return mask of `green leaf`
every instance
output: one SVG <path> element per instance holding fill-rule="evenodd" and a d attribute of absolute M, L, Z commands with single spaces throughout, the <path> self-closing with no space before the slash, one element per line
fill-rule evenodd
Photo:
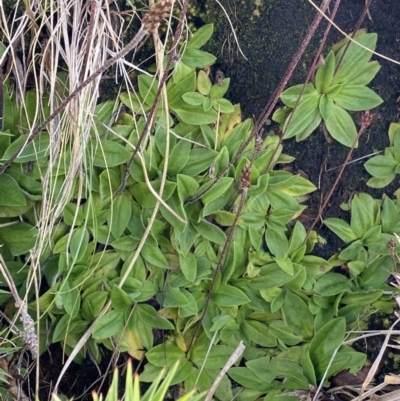
<path fill-rule="evenodd" d="M 269 250 L 273 254 L 278 258 L 285 259 L 287 255 L 289 247 L 289 242 L 284 232 L 278 232 L 267 228 L 265 235 L 266 242 Z"/>
<path fill-rule="evenodd" d="M 334 75 L 335 69 L 335 56 L 332 50 L 328 55 L 325 60 L 325 64 L 319 67 L 316 74 L 315 79 L 316 90 L 320 92 L 324 92 L 328 89 L 331 84 Z"/>
<path fill-rule="evenodd" d="M 26 223 L 21 223 L 17 223 L 8 225 L 3 225 L 3 227 L 0 227 L 0 239 L 8 246 L 10 251 L 13 256 L 17 256 L 22 255 L 29 252 L 29 250 L 33 248 L 36 242 L 36 238 L 38 234 L 38 230 L 30 224 Z"/>
<path fill-rule="evenodd" d="M 194 92 L 196 89 L 196 73 L 193 71 L 192 73 L 182 80 L 168 89 L 167 93 L 168 97 L 168 104 L 171 109 L 177 108 L 181 107 L 185 105 L 185 103 L 182 98 L 183 95 L 188 92 Z"/>
<path fill-rule="evenodd" d="M 336 104 L 341 107 L 347 110 L 354 111 L 358 111 L 369 110 L 376 107 L 382 103 L 383 99 L 374 92 L 374 91 L 367 87 L 362 85 L 345 85 L 340 92 L 333 99 Z"/>
<path fill-rule="evenodd" d="M 335 217 L 332 217 L 324 220 L 324 224 L 339 237 L 345 242 L 348 243 L 353 241 L 357 239 L 358 237 L 351 228 L 349 223 L 343 220 L 339 219 Z"/>
<path fill-rule="evenodd" d="M 217 119 L 217 113 L 214 109 L 210 108 L 209 110 L 205 111 L 202 106 L 194 106 L 186 104 L 183 104 L 178 107 L 173 108 L 173 110 L 177 115 L 180 120 L 188 124 L 193 125 L 204 125 L 214 123 Z"/>
<path fill-rule="evenodd" d="M 182 203 L 183 204 L 186 200 L 195 195 L 198 190 L 199 186 L 199 185 L 195 179 L 187 175 L 179 174 L 177 176 L 177 186 L 179 198 Z"/>
<path fill-rule="evenodd" d="M 197 274 L 197 260 L 193 253 L 189 253 L 185 256 L 179 253 L 179 259 L 180 267 L 182 271 L 183 274 L 188 281 L 193 282 L 195 281 Z"/>
<path fill-rule="evenodd" d="M 240 328 L 245 334 L 249 338 L 250 338 L 252 342 L 261 346 L 268 347 L 276 347 L 277 341 L 275 337 L 268 333 L 268 329 L 265 323 L 263 323 L 253 320 L 248 320 L 246 319 L 243 323 Z"/>
<path fill-rule="evenodd" d="M 220 84 L 214 84 L 211 89 L 210 91 L 210 95 L 211 99 L 218 100 L 223 100 L 222 97 L 224 96 L 228 89 L 230 84 L 230 78 L 226 78 L 222 80 L 222 85 Z"/>
<path fill-rule="evenodd" d="M 391 233 L 396 226 L 399 220 L 399 212 L 397 208 L 395 203 L 386 195 L 382 203 L 381 215 L 382 227 L 382 231 L 387 233 Z"/>
<path fill-rule="evenodd" d="M 123 164 L 129 160 L 132 154 L 124 147 L 118 143 L 108 140 L 101 140 L 96 147 L 93 165 L 97 167 L 108 168 L 117 166 Z"/>
<path fill-rule="evenodd" d="M 67 280 L 61 287 L 58 295 L 61 297 L 61 301 L 64 308 L 68 315 L 72 317 L 76 316 L 80 310 L 81 302 L 80 294 L 79 289 L 75 286 L 74 288 L 72 284 Z"/>
<path fill-rule="evenodd" d="M 151 76 L 143 74 L 138 75 L 138 86 L 139 92 L 145 104 L 146 104 L 151 107 L 154 103 L 157 91 L 159 85 L 158 80 Z"/>
<path fill-rule="evenodd" d="M 372 53 L 358 45 L 360 44 L 371 50 L 375 50 L 377 39 L 377 34 L 374 33 L 357 35 L 349 46 L 343 46 L 336 55 L 336 67 L 340 64 L 333 79 L 333 83 L 352 83 L 352 81 L 357 79 L 359 74 L 359 69 L 363 68 L 372 56 Z"/>
<path fill-rule="evenodd" d="M 163 306 L 164 307 L 182 307 L 187 306 L 189 302 L 185 295 L 181 292 L 179 288 L 174 287 L 170 286 L 167 286 L 165 293 L 160 293 L 159 296 L 159 301 Z"/>
<path fill-rule="evenodd" d="M 222 245 L 224 244 L 226 240 L 226 236 L 224 232 L 218 227 L 217 226 L 210 223 L 204 219 L 203 219 L 197 224 L 193 225 L 197 232 L 201 235 L 206 239 L 212 242 L 217 244 Z"/>
<path fill-rule="evenodd" d="M 183 62 L 190 67 L 195 68 L 203 68 L 211 65 L 215 63 L 216 57 L 211 54 L 195 48 L 187 46 L 185 51 L 182 57 Z"/>
<path fill-rule="evenodd" d="M 311 95 L 312 96 L 317 96 L 319 95 L 313 84 L 310 83 L 305 86 L 303 93 L 302 90 L 305 85 L 301 84 L 290 87 L 281 93 L 280 97 L 283 103 L 289 107 L 293 109 L 296 104 L 301 92 L 302 92 L 302 96 L 301 101 L 305 100 L 307 98 Z"/>
<path fill-rule="evenodd" d="M 234 112 L 234 107 L 232 104 L 232 103 L 225 99 L 217 99 L 213 101 L 213 108 L 217 111 L 221 113 L 230 113 Z"/>
<path fill-rule="evenodd" d="M 141 255 L 142 255 L 144 259 L 152 265 L 161 268 L 168 268 L 169 264 L 164 255 L 158 247 L 158 246 L 147 244 L 145 244 L 142 249 Z"/>
<path fill-rule="evenodd" d="M 225 284 L 221 284 L 218 289 L 218 290 L 214 292 L 212 296 L 215 303 L 220 306 L 225 307 L 229 307 L 237 305 L 241 305 L 250 302 L 250 299 L 239 289 L 230 285 Z"/>
<path fill-rule="evenodd" d="M 13 163 L 25 163 L 31 161 L 35 161 L 39 159 L 47 156 L 50 146 L 50 141 L 48 133 L 41 133 L 29 144 L 25 146 L 26 141 L 27 141 L 29 135 L 22 135 L 12 142 L 3 155 L 1 160 L 7 160 L 17 152 L 18 152 L 21 147 L 24 147 L 24 148 L 19 154 Z"/>
<path fill-rule="evenodd" d="M 332 97 L 326 95 L 322 95 L 320 98 L 319 106 L 319 110 L 322 117 L 325 120 L 329 119 L 333 109 L 333 101 Z"/>
<path fill-rule="evenodd" d="M 210 92 L 212 85 L 211 81 L 209 77 L 204 70 L 200 70 L 198 74 L 197 83 L 197 88 L 201 95 L 208 96 Z"/>
<path fill-rule="evenodd" d="M 212 35 L 214 30 L 214 25 L 212 24 L 206 24 L 197 30 L 189 40 L 186 47 L 191 48 L 199 49 L 203 46 L 208 42 Z"/>
<path fill-rule="evenodd" d="M 284 138 L 287 139 L 296 136 L 298 142 L 305 139 L 317 128 L 320 123 L 322 118 L 319 111 L 319 104 L 320 96 L 316 93 L 305 98 L 288 117 L 283 128 Z"/>
<path fill-rule="evenodd" d="M 381 155 L 377 155 L 369 159 L 364 165 L 364 166 L 368 173 L 375 177 L 382 179 L 384 179 L 394 176 L 396 168 L 399 162 L 390 156 Z"/>
<path fill-rule="evenodd" d="M 366 85 L 372 81 L 372 80 L 376 75 L 379 71 L 381 67 L 378 61 L 373 61 L 367 63 L 363 66 L 356 72 L 358 72 L 357 76 L 352 79 L 351 84 L 354 85 Z"/>
<path fill-rule="evenodd" d="M 277 264 L 282 270 L 291 275 L 295 274 L 294 273 L 294 270 L 292 260 L 287 257 L 283 259 L 277 258 L 274 259 Z"/>
<path fill-rule="evenodd" d="M 202 202 L 206 205 L 210 203 L 220 197 L 232 186 L 234 179 L 230 177 L 222 177 L 208 192 L 201 197 Z M 199 189 L 199 193 L 200 192 L 206 188 L 207 188 L 213 183 L 209 182 L 203 186 Z"/>
<path fill-rule="evenodd" d="M 344 338 L 346 330 L 345 318 L 336 318 L 329 322 L 318 331 L 310 343 L 310 357 L 314 367 L 317 380 L 321 380 L 330 362 L 330 360 L 334 352 L 341 344 Z"/>
<path fill-rule="evenodd" d="M 27 205 L 27 201 L 15 179 L 9 174 L 2 174 L 0 177 L 0 206 L 23 206 Z"/>
<path fill-rule="evenodd" d="M 83 318 L 89 321 L 93 321 L 98 315 L 103 308 L 107 300 L 108 296 L 108 291 L 97 291 L 90 294 L 85 297 L 83 301 L 81 310 Z"/>
<path fill-rule="evenodd" d="M 205 97 L 203 103 L 203 109 L 206 113 L 207 112 L 212 109 L 213 103 L 212 99 L 208 97 Z"/>
<path fill-rule="evenodd" d="M 133 195 L 141 207 L 146 208 L 153 208 L 157 201 L 156 197 L 153 194 L 149 189 L 147 183 L 136 183 L 128 189 Z M 170 181 L 166 181 L 164 187 L 162 198 L 165 201 L 171 197 L 174 192 L 177 185 L 176 183 Z M 160 179 L 152 182 L 150 184 L 155 192 L 159 194 L 161 183 Z"/>
<path fill-rule="evenodd" d="M 94 327 L 92 337 L 95 339 L 108 339 L 113 336 L 121 333 L 123 329 L 124 325 L 124 320 L 123 313 L 112 310 L 108 312 L 97 321 Z"/>
<path fill-rule="evenodd" d="M 354 122 L 349 113 L 342 108 L 334 104 L 333 107 L 332 112 L 329 119 L 325 121 L 326 127 L 331 136 L 336 140 L 347 147 L 351 147 L 355 141 L 357 136 L 357 131 Z M 358 147 L 358 142 L 356 142 L 354 147 Z"/>
<path fill-rule="evenodd" d="M 174 326 L 166 319 L 159 315 L 155 309 L 151 306 L 146 304 L 137 304 L 134 313 L 136 313 L 139 319 L 144 323 L 149 326 L 153 328 L 168 330 L 173 330 Z"/>
<path fill-rule="evenodd" d="M 370 289 L 372 290 L 367 290 L 354 292 L 350 292 L 344 295 L 341 299 L 341 304 L 350 305 L 367 305 L 371 304 L 381 298 L 382 294 L 383 294 L 383 290 L 377 289 Z"/>
<path fill-rule="evenodd" d="M 70 244 L 70 252 L 72 257 L 74 261 L 80 260 L 84 255 L 88 246 L 89 240 L 89 234 L 87 228 L 83 226 L 74 230 L 71 237 Z"/>
<path fill-rule="evenodd" d="M 200 148 L 195 148 L 190 151 L 189 159 L 185 167 L 181 172 L 181 174 L 194 177 L 198 175 L 208 169 L 209 169 L 212 163 L 215 159 L 218 153 L 212 149 Z"/>
<path fill-rule="evenodd" d="M 313 317 L 307 305 L 302 298 L 292 293 L 288 292 L 286 295 L 284 303 L 282 309 L 283 317 L 286 324 L 292 329 L 294 333 L 300 335 L 306 340 L 311 340 L 313 333 Z"/>
<path fill-rule="evenodd" d="M 357 194 L 353 199 L 351 203 L 351 220 L 350 225 L 352 230 L 358 238 L 362 238 L 367 231 L 373 226 L 375 221 L 375 217 L 366 207 Z"/>
<path fill-rule="evenodd" d="M 131 194 L 126 191 L 116 195 L 114 198 L 110 211 L 110 216 L 109 221 L 111 228 L 111 232 L 114 238 L 117 239 L 121 237 L 128 225 L 132 212 L 132 198 Z"/>
<path fill-rule="evenodd" d="M 159 367 L 170 367 L 178 360 L 185 357 L 184 352 L 177 346 L 173 344 L 166 346 L 165 344 L 161 344 L 156 346 L 149 350 L 146 354 L 146 359 L 152 364 Z"/>
<path fill-rule="evenodd" d="M 367 182 L 367 185 L 372 188 L 382 188 L 388 185 L 392 182 L 395 177 L 395 174 L 392 175 L 385 178 L 380 178 L 374 177 L 370 178 Z"/>
<path fill-rule="evenodd" d="M 114 311 L 115 310 L 120 312 L 124 312 L 133 305 L 134 301 L 122 288 L 118 287 L 118 285 L 114 285 L 111 291 L 111 300 Z"/>
<path fill-rule="evenodd" d="M 183 100 L 187 103 L 195 106 L 202 105 L 205 99 L 205 97 L 201 94 L 197 92 L 188 92 L 183 95 L 182 96 Z"/>
<path fill-rule="evenodd" d="M 329 296 L 336 295 L 352 287 L 350 280 L 345 276 L 341 274 L 337 273 L 330 272 L 320 277 L 314 286 L 313 291 L 323 296 Z"/>

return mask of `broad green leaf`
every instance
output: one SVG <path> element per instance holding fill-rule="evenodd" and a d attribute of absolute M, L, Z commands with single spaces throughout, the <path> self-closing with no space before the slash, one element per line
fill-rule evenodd
<path fill-rule="evenodd" d="M 385 178 L 372 177 L 367 181 L 367 185 L 372 188 L 382 188 L 388 185 L 392 182 L 395 177 L 395 174 L 392 175 Z"/>
<path fill-rule="evenodd" d="M 325 64 L 319 67 L 316 74 L 315 78 L 316 90 L 320 92 L 324 92 L 328 89 L 331 84 L 334 75 L 335 69 L 335 56 L 332 50 L 328 55 L 325 60 Z"/>
<path fill-rule="evenodd" d="M 198 175 L 206 170 L 208 170 L 218 154 L 219 153 L 211 149 L 199 148 L 195 148 L 190 151 L 189 159 L 184 169 L 180 173 L 185 175 L 194 177 Z"/>
<path fill-rule="evenodd" d="M 365 169 L 367 170 L 369 174 L 380 179 L 385 179 L 390 177 L 394 175 L 397 165 L 400 163 L 391 156 L 378 155 L 369 159 L 364 165 Z"/>
<path fill-rule="evenodd" d="M 188 92 L 183 95 L 182 96 L 183 100 L 188 104 L 196 106 L 203 104 L 205 97 L 201 94 L 197 92 Z"/>
<path fill-rule="evenodd" d="M 325 124 L 328 131 L 333 138 L 345 146 L 350 147 L 355 143 L 355 147 L 358 147 L 358 142 L 355 142 L 357 135 L 357 131 L 353 120 L 349 113 L 339 106 L 333 105 L 332 112 L 329 119 L 325 120 Z"/>
<path fill-rule="evenodd" d="M 292 260 L 287 257 L 283 259 L 275 257 L 277 258 L 274 259 L 277 264 L 282 270 L 291 275 L 295 274 L 294 273 L 294 270 Z"/>
<path fill-rule="evenodd" d="M 322 117 L 325 120 L 329 119 L 333 109 L 333 100 L 331 96 L 323 95 L 320 98 L 319 106 L 319 110 Z"/>
<path fill-rule="evenodd" d="M 248 388 L 260 391 L 262 394 L 273 388 L 274 386 L 259 378 L 247 367 L 232 367 L 228 372 L 229 376 L 236 382 L 245 388 Z"/>
<path fill-rule="evenodd" d="M 354 85 L 366 85 L 372 81 L 372 80 L 376 75 L 379 71 L 381 67 L 378 61 L 373 61 L 367 63 L 358 70 L 358 75 L 352 79 L 351 84 Z"/>
<path fill-rule="evenodd" d="M 216 100 L 223 100 L 225 99 L 220 99 L 224 96 L 228 89 L 230 84 L 230 78 L 226 78 L 222 80 L 222 85 L 218 84 L 214 84 L 211 89 L 210 92 L 210 98 Z"/>
<path fill-rule="evenodd" d="M 202 106 L 196 106 L 185 104 L 183 104 L 178 107 L 173 108 L 173 110 L 177 115 L 180 120 L 188 124 L 195 125 L 202 125 L 214 123 L 217 119 L 217 113 L 214 109 L 210 108 L 209 110 L 205 111 Z"/>
<path fill-rule="evenodd" d="M 77 261 L 81 259 L 85 253 L 89 242 L 89 233 L 85 226 L 75 229 L 71 237 L 70 244 L 70 250 L 71 256 L 73 260 Z"/>
<path fill-rule="evenodd" d="M 114 198 L 110 211 L 110 216 L 109 221 L 111 228 L 111 232 L 114 238 L 117 239 L 121 237 L 128 225 L 132 212 L 132 198 L 131 194 L 126 191 L 116 195 Z"/>
<path fill-rule="evenodd" d="M 187 47 L 182 57 L 183 62 L 190 67 L 195 68 L 203 68 L 214 64 L 216 57 L 213 55 L 204 51 L 194 48 Z"/>
<path fill-rule="evenodd" d="M 41 183 L 33 179 L 28 175 L 16 169 L 11 168 L 7 169 L 7 174 L 3 174 L 3 176 L 10 175 L 17 183 L 26 196 L 31 200 L 41 200 L 42 188 Z M 3 200 L 3 196 L 0 199 L 0 205 Z M 4 193 L 2 189 L 0 193 Z M 15 202 L 14 205 L 15 207 Z"/>
<path fill-rule="evenodd" d="M 230 285 L 221 284 L 217 291 L 214 292 L 212 296 L 215 303 L 220 306 L 225 307 L 229 307 L 237 305 L 241 305 L 250 302 L 250 299 L 239 289 Z"/>
<path fill-rule="evenodd" d="M 144 323 L 149 326 L 153 328 L 168 330 L 174 329 L 174 326 L 166 319 L 158 314 L 156 310 L 152 306 L 145 304 L 137 304 L 134 313 L 136 313 L 139 319 Z"/>
<path fill-rule="evenodd" d="M 161 344 L 156 346 L 149 350 L 146 354 L 146 359 L 152 364 L 159 367 L 168 367 L 172 366 L 175 362 L 181 358 L 185 358 L 184 352 L 177 346 L 173 344 L 169 345 Z"/>
<path fill-rule="evenodd" d="M 185 256 L 181 254 L 179 256 L 180 267 L 182 271 L 183 274 L 188 281 L 193 282 L 195 281 L 197 274 L 197 262 L 196 257 L 191 253 L 189 253 Z"/>
<path fill-rule="evenodd" d="M 359 69 L 363 68 L 372 56 L 372 52 L 362 48 L 359 44 L 371 50 L 375 50 L 377 39 L 377 33 L 371 33 L 356 36 L 353 42 L 348 46 L 343 46 L 336 55 L 336 67 L 339 67 L 333 79 L 333 83 L 352 83 L 352 81 L 357 79 L 359 74 Z M 338 66 L 339 61 L 340 65 Z"/>
<path fill-rule="evenodd" d="M 358 237 L 354 232 L 351 227 L 350 224 L 343 220 L 336 218 L 328 218 L 323 221 L 325 225 L 345 242 L 348 243 L 353 241 L 357 239 Z"/>
<path fill-rule="evenodd" d="M 122 288 L 118 287 L 118 285 L 114 285 L 111 291 L 111 299 L 112 305 L 114 310 L 121 312 L 124 312 L 133 305 L 134 301 Z"/>
<path fill-rule="evenodd" d="M 29 144 L 25 146 L 25 144 L 28 138 L 28 135 L 22 135 L 12 142 L 10 146 L 7 148 L 2 157 L 2 160 L 7 160 L 17 152 L 19 151 L 21 147 L 24 147 L 15 160 L 14 163 L 25 163 L 31 161 L 35 161 L 39 159 L 47 156 L 49 151 L 50 145 L 50 141 L 48 133 L 41 133 Z"/>
<path fill-rule="evenodd" d="M 5 225 L 2 227 L 0 227 L 0 239 L 8 246 L 9 250 L 13 256 L 17 256 L 22 255 L 29 252 L 34 246 L 36 242 L 36 238 L 38 234 L 38 230 L 30 224 L 26 223 L 16 222 L 15 224 Z"/>
<path fill-rule="evenodd" d="M 307 305 L 302 298 L 292 293 L 288 292 L 286 295 L 284 303 L 282 308 L 283 316 L 285 323 L 292 329 L 294 333 L 300 335 L 306 340 L 311 340 L 313 333 L 313 317 Z"/>
<path fill-rule="evenodd" d="M 190 92 L 194 92 L 196 88 L 196 73 L 193 71 L 192 73 L 182 80 L 168 89 L 167 93 L 168 97 L 168 104 L 171 109 L 182 107 L 186 104 L 183 100 L 182 97 L 185 93 Z"/>
<path fill-rule="evenodd" d="M 234 107 L 232 104 L 232 103 L 225 99 L 217 99 L 213 101 L 213 108 L 217 111 L 221 113 L 230 113 L 234 112 Z"/>
<path fill-rule="evenodd" d="M 212 99 L 208 97 L 205 97 L 202 104 L 203 108 L 204 111 L 207 112 L 212 109 L 213 103 Z"/>
<path fill-rule="evenodd" d="M 395 226 L 396 227 L 399 220 L 399 212 L 397 208 L 395 203 L 386 195 L 382 202 L 381 215 L 382 227 L 382 231 L 387 233 L 391 233 Z"/>
<path fill-rule="evenodd" d="M 295 85 L 289 88 L 282 92 L 280 96 L 281 99 L 284 104 L 293 109 L 296 104 L 300 94 L 302 91 L 302 96 L 301 100 L 305 100 L 308 96 L 312 95 L 313 96 L 318 95 L 318 91 L 317 91 L 312 83 L 308 83 L 303 91 L 304 84 Z"/>
<path fill-rule="evenodd" d="M 304 341 L 303 336 L 295 335 L 289 326 L 286 325 L 284 321 L 280 320 L 273 320 L 269 326 L 268 332 L 279 340 L 285 344 L 293 346 L 298 344 Z"/>
<path fill-rule="evenodd" d="M 289 247 L 289 242 L 284 232 L 280 232 L 274 231 L 268 228 L 267 229 L 265 235 L 266 242 L 269 250 L 273 254 L 278 258 L 285 259 L 287 255 Z"/>
<path fill-rule="evenodd" d="M 215 225 L 210 223 L 204 219 L 203 219 L 197 224 L 193 225 L 196 231 L 206 239 L 212 242 L 217 244 L 222 245 L 224 244 L 226 240 L 226 236 L 224 232 L 218 227 Z"/>
<path fill-rule="evenodd" d="M 27 206 L 27 201 L 15 179 L 10 175 L 5 173 L 0 175 L 0 206 Z"/>
<path fill-rule="evenodd" d="M 108 312 L 97 321 L 94 327 L 92 335 L 94 339 L 107 339 L 122 332 L 124 325 L 124 318 L 123 313 L 112 310 Z"/>
<path fill-rule="evenodd" d="M 288 195 L 293 196 L 299 196 L 307 194 L 316 190 L 317 189 L 315 185 L 313 184 L 308 180 L 304 178 L 299 175 L 294 175 L 292 180 L 288 186 L 284 186 L 281 190 L 283 192 Z"/>
<path fill-rule="evenodd" d="M 52 341 L 52 343 L 54 343 L 62 341 L 73 328 L 77 325 L 78 321 L 78 320 L 74 319 L 69 315 L 68 314 L 64 314 L 58 322 L 57 322 L 53 332 Z"/>
<path fill-rule="evenodd" d="M 141 255 L 146 261 L 155 266 L 161 268 L 168 268 L 169 264 L 164 255 L 157 246 L 152 245 L 148 244 L 145 244 L 142 249 Z"/>
<path fill-rule="evenodd" d="M 119 144 L 113 141 L 109 140 L 101 140 L 95 147 L 95 155 L 93 161 L 93 165 L 97 167 L 108 168 L 117 166 L 123 164 L 129 160 L 131 156 L 131 154 L 126 148 Z"/>
<path fill-rule="evenodd" d="M 346 330 L 345 318 L 336 318 L 329 322 L 318 331 L 310 343 L 310 357 L 314 367 L 317 380 L 321 380 L 330 362 L 330 360 L 334 352 L 341 344 L 344 338 Z"/>
<path fill-rule="evenodd" d="M 185 295 L 181 292 L 179 288 L 174 287 L 170 286 L 167 286 L 166 290 L 162 293 L 158 294 L 159 301 L 163 306 L 164 307 L 183 307 L 188 305 L 188 301 Z"/>
<path fill-rule="evenodd" d="M 349 289 L 353 286 L 349 279 L 345 276 L 341 274 L 337 273 L 330 272 L 320 277 L 314 286 L 313 291 L 323 296 L 329 296 L 336 295 Z"/>
<path fill-rule="evenodd" d="M 153 208 L 158 200 L 149 189 L 147 183 L 137 183 L 129 188 L 129 190 L 135 198 L 141 207 L 146 208 Z M 170 181 L 166 181 L 164 187 L 162 198 L 164 200 L 168 200 L 172 195 L 177 185 L 176 183 Z M 161 180 L 157 180 L 150 183 L 150 184 L 155 192 L 158 193 L 160 192 Z"/>
<path fill-rule="evenodd" d="M 374 217 L 367 209 L 363 203 L 357 195 L 355 195 L 351 203 L 351 220 L 350 225 L 352 230 L 358 238 L 362 238 L 367 231 L 374 225 Z"/>
<path fill-rule="evenodd" d="M 317 93 L 313 94 L 302 100 L 293 112 L 288 117 L 283 128 L 284 138 L 287 139 L 296 136 L 298 141 L 306 139 L 316 128 L 321 123 L 321 116 L 319 110 L 319 101 L 320 97 Z"/>
<path fill-rule="evenodd" d="M 208 347 L 202 347 L 198 349 L 195 348 L 192 353 L 191 361 L 198 367 L 202 367 L 205 369 L 221 369 L 225 365 L 227 361 L 234 351 L 234 349 L 230 347 L 222 345 L 215 345 L 210 348 Z"/>
<path fill-rule="evenodd" d="M 215 200 L 221 196 L 230 188 L 233 183 L 234 179 L 230 177 L 222 177 L 208 192 L 201 197 L 202 202 L 206 205 L 211 202 Z M 211 185 L 213 183 L 207 183 L 199 189 L 199 193 L 200 192 Z"/>
<path fill-rule="evenodd" d="M 339 93 L 333 99 L 336 104 L 341 107 L 347 110 L 354 111 L 360 111 L 369 110 L 376 107 L 382 103 L 383 99 L 379 96 L 371 89 L 363 85 L 345 85 Z"/>
<path fill-rule="evenodd" d="M 208 42 L 212 35 L 214 30 L 214 25 L 212 24 L 206 24 L 197 30 L 189 40 L 186 47 L 191 48 L 199 49 L 203 46 Z"/>
<path fill-rule="evenodd" d="M 341 299 L 341 304 L 350 305 L 367 305 L 371 304 L 380 298 L 383 294 L 383 290 L 377 289 L 373 289 L 369 290 L 353 292 L 349 292 L 344 295 Z"/>
<path fill-rule="evenodd" d="M 210 92 L 212 85 L 211 81 L 209 77 L 204 70 L 200 70 L 198 74 L 197 81 L 197 88 L 201 95 L 208 96 Z"/>
<path fill-rule="evenodd" d="M 83 301 L 81 310 L 83 318 L 89 321 L 93 321 L 98 315 L 103 308 L 106 302 L 108 295 L 108 291 L 96 291 L 96 292 L 89 294 Z"/>
<path fill-rule="evenodd" d="M 199 185 L 195 179 L 187 175 L 179 174 L 177 176 L 177 186 L 179 198 L 182 203 L 183 203 L 189 198 L 195 195 L 199 187 Z"/>
<path fill-rule="evenodd" d="M 290 236 L 289 244 L 288 253 L 290 256 L 302 246 L 306 238 L 307 234 L 305 229 L 302 223 L 298 221 L 296 221 L 296 222 Z"/>
<path fill-rule="evenodd" d="M 244 332 L 247 337 L 251 339 L 252 342 L 261 346 L 268 347 L 274 347 L 277 345 L 277 341 L 275 337 L 268 333 L 268 329 L 266 324 L 254 320 L 250 320 L 246 319 L 240 327 L 241 331 Z"/>
<path fill-rule="evenodd" d="M 138 77 L 138 87 L 140 95 L 143 100 L 148 106 L 152 106 L 153 105 L 158 87 L 158 80 L 153 77 L 148 75 L 142 74 L 141 73 Z"/>
<path fill-rule="evenodd" d="M 169 176 L 176 176 L 186 165 L 189 159 L 190 154 L 191 146 L 190 142 L 182 140 L 177 143 L 172 150 L 168 162 L 168 167 L 167 171 Z M 164 163 L 161 164 L 160 168 L 163 168 Z"/>

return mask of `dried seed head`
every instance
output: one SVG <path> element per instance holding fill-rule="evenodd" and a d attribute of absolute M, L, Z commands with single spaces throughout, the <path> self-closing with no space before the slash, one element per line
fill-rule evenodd
<path fill-rule="evenodd" d="M 396 243 L 393 239 L 389 239 L 389 240 L 386 245 L 386 247 L 391 251 L 389 252 L 394 252 L 394 251 L 396 247 Z"/>
<path fill-rule="evenodd" d="M 363 113 L 362 114 L 361 123 L 364 128 L 366 128 L 371 124 L 374 117 L 374 114 L 367 110 Z"/>
<path fill-rule="evenodd" d="M 145 32 L 149 34 L 156 32 L 161 22 L 167 15 L 171 9 L 174 2 L 174 0 L 160 0 L 151 7 L 149 12 L 144 15 L 142 19 L 142 26 Z"/>
<path fill-rule="evenodd" d="M 245 165 L 243 169 L 240 184 L 240 186 L 242 189 L 249 188 L 251 184 L 250 181 L 250 174 L 251 170 L 249 166 L 247 165 Z"/>
<path fill-rule="evenodd" d="M 27 307 L 25 303 L 23 303 L 20 308 L 21 308 L 21 314 L 20 319 L 23 325 L 24 330 L 21 334 L 22 340 L 31 352 L 33 357 L 36 358 L 39 356 L 39 345 L 34 326 L 34 322 L 30 315 L 28 314 Z"/>

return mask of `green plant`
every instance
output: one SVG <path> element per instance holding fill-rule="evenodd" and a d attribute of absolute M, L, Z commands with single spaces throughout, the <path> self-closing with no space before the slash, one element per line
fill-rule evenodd
<path fill-rule="evenodd" d="M 122 93 L 117 100 L 98 104 L 86 151 L 84 185 L 76 177 L 61 217 L 57 218 L 50 242 L 38 257 L 41 265 L 40 278 L 46 284 L 37 303 L 29 289 L 29 252 L 34 246 L 37 233 L 36 210 L 44 200 L 41 188 L 42 171 L 51 163 L 48 156 L 49 136 L 44 131 L 21 152 L 1 179 L 4 194 L 0 211 L 0 235 L 3 257 L 21 297 L 27 296 L 31 310 L 40 307 L 40 352 L 47 349 L 46 332 L 51 343 L 61 343 L 66 353 L 80 363 L 89 352 L 98 362 L 101 358 L 100 346 L 128 353 L 135 359 L 145 358 L 141 382 L 155 382 L 164 367 L 171 368 L 177 359 L 182 360 L 169 384 L 182 384 L 186 390 L 196 387 L 201 391 L 208 389 L 241 340 L 247 347 L 240 364 L 225 374 L 215 396 L 221 400 L 254 400 L 266 394 L 269 399 L 295 389 L 306 390 L 345 368 L 355 373 L 365 362 L 366 356 L 342 344 L 347 330 L 364 325 L 363 316 L 378 308 L 387 311 L 392 308 L 388 286 L 383 286 L 388 274 L 389 255 L 377 253 L 377 262 L 372 254 L 374 241 L 393 228 L 384 216 L 394 213 L 391 201 L 383 201 L 380 221 L 379 203 L 361 196 L 359 201 L 368 210 L 366 223 L 355 199 L 351 209 L 354 220 L 348 239 L 356 243 L 356 249 L 347 260 L 352 272 L 349 278 L 330 270 L 342 264 L 341 255 L 326 260 L 311 254 L 320 237 L 313 230 L 309 234 L 298 219 L 306 207 L 302 204 L 316 187 L 301 175 L 277 168 L 294 159 L 284 153 L 280 138 L 272 132 L 251 144 L 220 180 L 214 183 L 213 178 L 227 167 L 244 141 L 251 135 L 253 121 L 240 119 L 240 107 L 222 98 L 229 87 L 229 78 L 213 85 L 203 68 L 216 59 L 200 49 L 211 36 L 214 27 L 207 25 L 197 31 L 188 42 L 182 58 L 171 69 L 164 96 L 158 105 L 154 124 L 147 129 L 144 143 L 138 141 L 146 124 L 145 114 L 153 107 L 159 83 L 155 76 L 139 74 L 137 92 Z M 16 99 L 6 94 L 7 115 L 14 118 L 5 122 L 1 160 L 5 161 L 26 140 L 15 128 L 18 124 L 29 127 L 34 114 L 20 121 Z M 73 155 L 67 146 L 62 149 L 52 171 L 54 200 L 63 194 L 63 187 Z M 115 111 L 121 103 L 127 108 L 114 122 Z M 36 98 L 35 90 L 25 94 L 27 101 Z M 12 302 L 9 294 L 0 294 L 4 303 Z M 328 225 L 348 226 L 326 219 Z M 357 256 L 364 264 L 351 266 Z M 162 333 L 164 341 L 157 340 L 156 331 Z M 88 339 L 82 348 L 82 338 Z"/>
<path fill-rule="evenodd" d="M 374 77 L 380 69 L 379 62 L 370 60 L 376 45 L 377 35 L 373 33 L 368 34 L 363 31 L 359 31 L 351 43 L 346 40 L 337 45 L 329 52 L 324 64 L 317 69 L 314 83 L 293 86 L 282 92 L 281 99 L 287 108 L 277 110 L 272 118 L 283 125 L 284 139 L 296 137 L 297 142 L 306 139 L 320 124 L 323 119 L 327 131 L 332 137 L 343 145 L 351 147 L 356 140 L 357 132 L 355 124 L 350 114 L 346 111 L 360 111 L 372 109 L 382 103 L 382 99 L 374 92 L 366 86 Z"/>
<path fill-rule="evenodd" d="M 390 143 L 389 147 L 385 148 L 384 155 L 378 155 L 371 158 L 364 164 L 365 168 L 373 177 L 368 180 L 367 185 L 374 188 L 382 188 L 390 184 L 395 177 L 395 175 L 400 173 L 400 123 L 391 123 L 389 128 L 388 135 Z"/>

